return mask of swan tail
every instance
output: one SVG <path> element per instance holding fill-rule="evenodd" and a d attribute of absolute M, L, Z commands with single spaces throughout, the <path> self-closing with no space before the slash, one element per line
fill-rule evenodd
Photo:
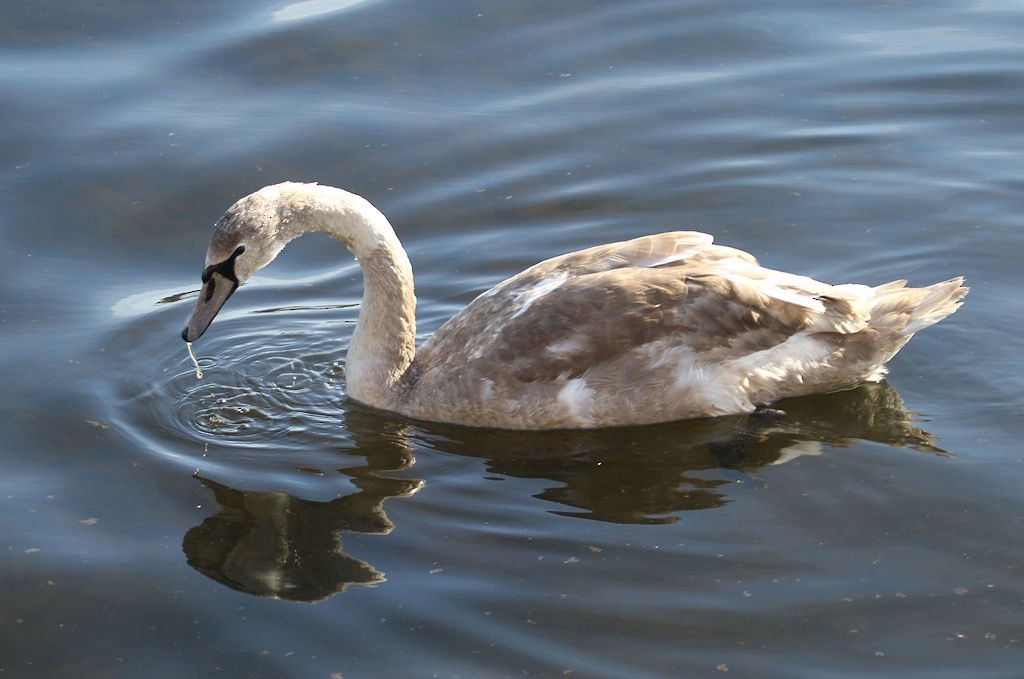
<path fill-rule="evenodd" d="M 957 277 L 930 286 L 919 288 L 907 288 L 905 280 L 894 281 L 874 288 L 874 296 L 871 307 L 871 326 L 883 331 L 887 330 L 908 340 L 913 334 L 942 320 L 957 310 L 962 304 L 963 297 L 968 293 L 969 289 L 963 285 L 964 277 Z"/>
<path fill-rule="evenodd" d="M 886 363 L 908 342 L 915 333 L 940 321 L 957 310 L 969 289 L 963 286 L 964 278 L 957 277 L 952 279 L 921 288 L 908 288 L 906 280 L 897 280 L 871 289 L 872 295 L 869 302 L 870 318 L 864 331 L 858 334 L 863 340 L 855 344 L 860 348 L 856 351 L 852 345 L 847 347 L 851 359 L 861 358 L 861 380 L 875 382 L 881 380 L 887 373 Z"/>

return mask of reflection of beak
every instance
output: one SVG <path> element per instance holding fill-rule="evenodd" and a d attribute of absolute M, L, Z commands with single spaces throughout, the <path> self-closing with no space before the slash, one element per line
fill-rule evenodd
<path fill-rule="evenodd" d="M 188 342 L 195 341 L 203 334 L 226 301 L 238 286 L 236 282 L 216 272 L 211 272 L 201 291 L 195 307 L 181 335 L 184 340 Z"/>

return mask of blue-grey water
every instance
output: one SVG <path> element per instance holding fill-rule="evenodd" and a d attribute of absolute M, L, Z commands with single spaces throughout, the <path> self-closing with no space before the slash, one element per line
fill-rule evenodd
<path fill-rule="evenodd" d="M 1024 666 L 1024 306 L 1020 292 L 1024 241 L 1024 6 L 1014 0 L 906 2 L 494 1 L 339 0 L 141 3 L 7 0 L 0 9 L 0 281 L 0 677 L 589 677 L 1017 677 Z M 362 193 L 390 216 L 414 263 L 423 337 L 478 293 L 545 256 L 674 227 L 705 230 L 777 267 L 836 282 L 937 281 L 963 274 L 973 289 L 961 311 L 912 340 L 881 385 L 782 403 L 782 418 L 739 417 L 591 433 L 516 434 L 427 425 L 371 411 L 345 400 L 344 357 L 361 296 L 359 269 L 344 247 L 323 236 L 300 239 L 234 296 L 197 348 L 207 376 L 197 382 L 178 334 L 193 301 L 211 225 L 232 201 L 264 185 L 288 179 L 318 181 Z"/>

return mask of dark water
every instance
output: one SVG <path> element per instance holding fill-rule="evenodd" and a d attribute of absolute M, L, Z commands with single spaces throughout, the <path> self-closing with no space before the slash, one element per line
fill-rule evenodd
<path fill-rule="evenodd" d="M 1019 676 L 1024 658 L 1024 425 L 1021 257 L 1024 252 L 1024 11 L 1017 2 L 525 2 L 429 3 L 392 0 L 124 5 L 11 0 L 0 9 L 2 296 L 0 677 L 680 677 Z M 211 224 L 240 195 L 284 179 L 320 181 L 361 192 L 392 218 L 416 268 L 423 336 L 486 287 L 544 257 L 599 243 L 672 228 L 698 228 L 759 255 L 766 264 L 835 281 L 929 283 L 963 273 L 973 290 L 961 312 L 919 336 L 893 363 L 888 384 L 781 404 L 785 418 L 742 417 L 595 433 L 512 434 L 418 424 L 362 409 L 344 399 L 344 354 L 357 312 L 360 273 L 343 248 L 327 239 L 303 238 L 240 292 L 198 346 L 208 377 L 196 382 L 178 334 L 191 304 Z"/>

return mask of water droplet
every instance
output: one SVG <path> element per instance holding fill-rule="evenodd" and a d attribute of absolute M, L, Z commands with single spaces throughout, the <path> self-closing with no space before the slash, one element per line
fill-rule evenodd
<path fill-rule="evenodd" d="M 196 375 L 196 379 L 203 379 L 203 373 L 200 367 L 195 353 L 191 342 L 186 342 L 186 344 L 189 356 L 195 367 Z"/>

